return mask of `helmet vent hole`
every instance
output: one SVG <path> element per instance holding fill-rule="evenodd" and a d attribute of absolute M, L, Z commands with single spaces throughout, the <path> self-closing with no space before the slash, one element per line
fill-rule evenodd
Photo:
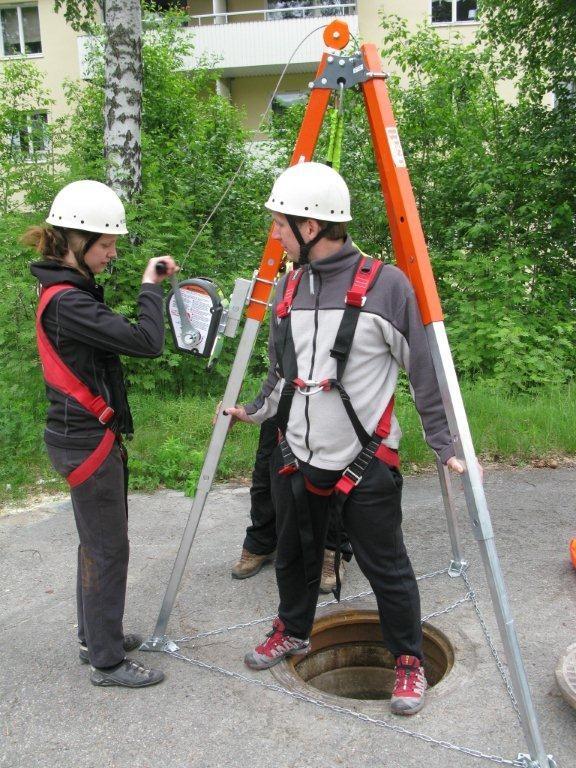
<path fill-rule="evenodd" d="M 305 206 L 305 209 L 306 211 L 310 209 L 309 208 L 308 206 Z"/>
<path fill-rule="evenodd" d="M 334 214 L 334 210 L 331 210 L 331 214 Z"/>
<path fill-rule="evenodd" d="M 84 224 L 84 220 L 80 220 L 82 221 L 79 223 Z"/>
<path fill-rule="evenodd" d="M 107 223 L 106 222 L 105 227 L 109 227 L 109 223 Z"/>

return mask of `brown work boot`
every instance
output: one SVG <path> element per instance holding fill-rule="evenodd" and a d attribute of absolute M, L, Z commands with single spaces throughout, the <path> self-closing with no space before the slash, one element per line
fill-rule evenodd
<path fill-rule="evenodd" d="M 331 592 L 335 589 L 336 585 L 335 558 L 335 552 L 331 550 L 325 549 L 319 593 L 327 594 Z M 340 582 L 343 583 L 345 576 L 345 560 L 341 557 L 339 570 L 340 572 Z"/>
<path fill-rule="evenodd" d="M 250 552 L 243 547 L 240 559 L 234 564 L 231 570 L 231 577 L 237 579 L 243 579 L 251 577 L 258 573 L 267 562 L 272 562 L 275 556 L 275 552 L 263 555 L 257 555 Z"/>

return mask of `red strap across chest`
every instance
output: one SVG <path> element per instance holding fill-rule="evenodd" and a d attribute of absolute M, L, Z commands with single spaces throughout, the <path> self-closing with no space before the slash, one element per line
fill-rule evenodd
<path fill-rule="evenodd" d="M 81 381 L 71 369 L 65 364 L 48 338 L 42 324 L 42 316 L 51 299 L 60 292 L 75 288 L 72 284 L 61 283 L 50 286 L 41 292 L 36 319 L 37 342 L 45 381 L 49 386 L 62 393 L 73 398 L 103 424 L 107 424 L 114 417 L 114 411 L 104 400 L 101 396 L 93 393 L 85 383 Z"/>
<path fill-rule="evenodd" d="M 278 304 L 276 308 L 276 313 L 277 317 L 282 318 L 286 317 L 291 311 L 293 301 L 303 274 L 303 270 L 301 267 L 300 269 L 293 271 L 287 279 L 283 299 Z"/>
<path fill-rule="evenodd" d="M 114 411 L 100 395 L 94 395 L 86 384 L 79 379 L 63 361 L 50 341 L 42 325 L 42 316 L 51 299 L 60 292 L 73 288 L 72 284 L 60 283 L 42 290 L 36 317 L 36 329 L 38 346 L 45 382 L 54 389 L 73 398 L 104 425 L 108 424 L 114 416 Z M 110 429 L 106 429 L 101 441 L 93 452 L 74 470 L 66 478 L 71 487 L 76 487 L 90 478 L 103 463 L 111 452 L 117 438 L 116 434 Z"/>
<path fill-rule="evenodd" d="M 382 262 L 375 259 L 370 259 L 364 256 L 356 271 L 352 285 L 346 295 L 346 304 L 361 308 L 365 303 L 366 299 L 366 295 L 372 284 L 378 272 L 382 266 Z"/>

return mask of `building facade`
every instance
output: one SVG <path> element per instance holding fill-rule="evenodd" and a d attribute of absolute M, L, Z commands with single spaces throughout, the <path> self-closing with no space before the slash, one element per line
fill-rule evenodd
<path fill-rule="evenodd" d="M 471 40 L 476 30 L 476 0 L 188 0 L 187 9 L 190 19 L 183 32 L 193 42 L 194 52 L 186 62 L 186 67 L 211 66 L 220 71 L 219 90 L 244 111 L 246 126 L 256 137 L 261 118 L 274 90 L 280 73 L 291 60 L 274 105 L 279 107 L 306 96 L 308 84 L 314 73 L 324 48 L 321 25 L 332 17 L 344 17 L 356 38 L 378 44 L 382 37 L 380 15 L 393 13 L 405 17 L 412 27 L 427 19 L 437 28 L 441 35 L 450 38 L 457 34 L 465 41 Z M 34 116 L 34 120 L 50 121 L 66 113 L 67 109 L 63 85 L 66 80 L 80 80 L 85 75 L 84 58 L 88 40 L 71 29 L 61 13 L 54 13 L 52 0 L 37 0 L 33 2 L 13 2 L 0 0 L 0 67 L 7 61 L 23 57 L 32 61 L 44 75 L 45 85 L 55 99 L 52 108 Z"/>

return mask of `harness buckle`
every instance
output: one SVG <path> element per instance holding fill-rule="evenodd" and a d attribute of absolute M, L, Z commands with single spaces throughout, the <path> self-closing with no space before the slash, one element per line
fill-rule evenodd
<path fill-rule="evenodd" d="M 291 463 L 285 465 L 278 470 L 278 475 L 291 475 L 298 471 L 299 468 L 296 460 Z"/>
<path fill-rule="evenodd" d="M 357 307 L 363 307 L 366 302 L 366 295 L 367 294 L 352 290 L 347 291 L 346 296 L 345 303 Z"/>
<path fill-rule="evenodd" d="M 306 397 L 316 394 L 321 391 L 327 391 L 331 388 L 327 384 L 328 380 L 324 380 L 320 382 L 313 380 L 296 378 L 292 383 L 299 392 L 302 395 Z"/>
<path fill-rule="evenodd" d="M 291 306 L 287 302 L 283 300 L 277 305 L 276 312 L 277 317 L 282 319 L 288 316 L 291 310 Z"/>
<path fill-rule="evenodd" d="M 105 425 L 113 418 L 115 413 L 113 409 L 108 405 L 101 413 L 98 417 L 98 420 L 101 424 Z"/>
<path fill-rule="evenodd" d="M 348 467 L 344 471 L 341 477 L 336 484 L 335 490 L 347 496 L 362 480 L 362 476 L 357 474 Z"/>
<path fill-rule="evenodd" d="M 353 482 L 354 486 L 358 485 L 362 479 L 362 475 L 360 475 L 355 472 L 348 466 L 344 471 L 342 477 L 345 477 Z"/>

